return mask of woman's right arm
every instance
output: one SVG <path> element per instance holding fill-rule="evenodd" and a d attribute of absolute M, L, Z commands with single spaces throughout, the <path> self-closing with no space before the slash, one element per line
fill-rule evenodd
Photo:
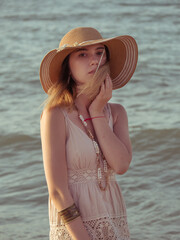
<path fill-rule="evenodd" d="M 51 198 L 58 212 L 72 205 L 74 202 L 68 187 L 68 180 L 67 169 L 65 143 L 66 145 L 66 129 L 64 115 L 58 108 L 54 108 L 50 110 L 45 110 L 41 119 L 41 138 L 43 157 L 44 167 L 47 184 L 50 198 Z M 79 240 L 85 240 L 83 239 L 91 240 L 83 224 L 81 217 L 78 217 L 66 225 L 66 227 L 74 240 L 78 239 Z"/>

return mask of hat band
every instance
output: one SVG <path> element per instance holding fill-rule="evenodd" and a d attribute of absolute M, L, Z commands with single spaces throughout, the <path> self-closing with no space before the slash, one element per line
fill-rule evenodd
<path fill-rule="evenodd" d="M 80 46 L 86 43 L 90 43 L 89 44 L 95 41 L 99 40 L 101 39 L 96 39 L 98 40 L 89 40 L 81 42 L 80 43 L 76 42 L 72 45 L 68 44 L 65 44 L 55 50 L 57 50 L 57 52 L 61 51 L 66 48 L 69 47 L 73 47 Z"/>

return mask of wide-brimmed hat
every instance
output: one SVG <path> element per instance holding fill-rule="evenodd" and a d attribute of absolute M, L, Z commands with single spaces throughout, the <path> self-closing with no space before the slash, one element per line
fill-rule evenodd
<path fill-rule="evenodd" d="M 131 78 L 135 70 L 137 64 L 138 54 L 138 48 L 135 39 L 132 37 L 127 35 L 110 38 L 104 39 L 101 35 L 96 29 L 88 27 L 80 27 L 72 30 L 65 35 L 62 39 L 59 45 L 59 48 L 52 50 L 46 54 L 41 63 L 40 68 L 40 79 L 43 89 L 47 93 L 50 87 L 59 80 L 61 72 L 61 67 L 64 60 L 67 56 L 75 50 L 83 47 L 95 44 L 102 44 L 108 47 L 109 52 L 109 56 L 110 74 L 113 84 L 113 89 L 117 89 L 123 87 Z"/>

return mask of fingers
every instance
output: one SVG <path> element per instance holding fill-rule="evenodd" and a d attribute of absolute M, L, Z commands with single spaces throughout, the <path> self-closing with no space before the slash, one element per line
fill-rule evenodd
<path fill-rule="evenodd" d="M 100 96 L 110 99 L 109 98 L 113 97 L 112 96 L 112 81 L 109 75 L 110 74 L 107 74 L 106 79 L 102 82 L 100 90 L 100 94 L 99 92 Z"/>
<path fill-rule="evenodd" d="M 97 111 L 102 111 L 100 110 L 104 109 L 105 104 L 107 104 L 107 103 L 112 97 L 112 81 L 109 75 L 107 73 L 106 79 L 102 82 L 99 93 L 98 94 L 93 101 L 91 105 L 91 110 L 92 108 L 98 110 L 96 109 L 101 109 Z"/>
<path fill-rule="evenodd" d="M 103 81 L 101 85 L 100 91 L 100 95 L 101 93 L 103 95 L 105 91 L 105 81 Z"/>
<path fill-rule="evenodd" d="M 108 73 L 105 80 L 105 87 L 107 91 L 111 93 L 112 91 L 112 81 Z"/>
<path fill-rule="evenodd" d="M 112 90 L 112 81 L 108 73 L 105 80 L 105 86 L 107 89 L 111 88 Z"/>

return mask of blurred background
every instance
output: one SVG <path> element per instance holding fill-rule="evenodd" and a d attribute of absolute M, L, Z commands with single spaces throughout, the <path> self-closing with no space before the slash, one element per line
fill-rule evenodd
<path fill-rule="evenodd" d="M 48 195 L 43 166 L 40 137 L 39 121 L 42 108 L 41 104 L 46 98 L 39 81 L 39 66 L 45 54 L 51 50 L 58 47 L 61 37 L 72 28 L 80 26 L 89 26 L 97 28 L 105 38 L 121 35 L 132 35 L 136 40 L 139 47 L 139 59 L 137 69 L 130 82 L 123 88 L 113 92 L 112 102 L 121 103 L 127 110 L 129 121 L 129 127 L 133 148 L 133 159 L 130 168 L 126 174 L 117 177 L 126 201 L 129 226 L 132 240 L 149 239 L 180 240 L 180 160 L 180 83 L 180 0 L 128 0 L 124 1 L 118 0 L 91 0 L 87 1 L 73 0 L 60 1 L 56 0 L 31 0 L 27 1 L 21 0 L 0 0 L 0 92 L 0 193 L 0 240 L 29 239 L 43 240 L 48 239 L 49 226 L 48 219 Z"/>

